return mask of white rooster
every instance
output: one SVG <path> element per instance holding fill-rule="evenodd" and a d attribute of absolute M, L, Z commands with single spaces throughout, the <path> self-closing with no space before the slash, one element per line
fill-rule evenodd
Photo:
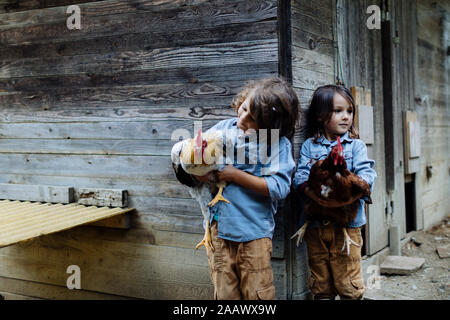
<path fill-rule="evenodd" d="M 196 245 L 196 249 L 203 245 L 208 249 L 215 250 L 211 241 L 210 226 L 210 214 L 208 206 L 214 206 L 217 202 L 222 201 L 229 203 L 222 195 L 223 190 L 226 186 L 226 182 L 217 181 L 215 175 L 211 175 L 211 183 L 205 183 L 200 182 L 190 175 L 204 176 L 212 171 L 219 170 L 224 167 L 222 156 L 224 148 L 227 144 L 224 144 L 224 137 L 222 131 L 215 131 L 203 133 L 200 128 L 196 137 L 178 142 L 173 147 L 171 153 L 172 164 L 177 178 L 181 183 L 189 187 L 189 191 L 192 197 L 198 201 L 206 224 L 204 239 Z M 211 195 L 218 187 L 218 191 L 215 197 L 211 200 Z"/>

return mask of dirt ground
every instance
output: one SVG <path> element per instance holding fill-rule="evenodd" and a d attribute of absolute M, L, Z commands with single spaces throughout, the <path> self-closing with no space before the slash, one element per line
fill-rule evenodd
<path fill-rule="evenodd" d="M 376 299 L 429 300 L 450 300 L 450 257 L 444 258 L 440 258 L 435 248 L 445 246 L 450 246 L 450 215 L 438 225 L 429 230 L 414 232 L 411 240 L 402 247 L 402 256 L 417 257 L 425 258 L 425 263 L 421 269 L 409 275 L 381 275 L 380 289 L 372 289 L 366 291 L 368 299 Z"/>

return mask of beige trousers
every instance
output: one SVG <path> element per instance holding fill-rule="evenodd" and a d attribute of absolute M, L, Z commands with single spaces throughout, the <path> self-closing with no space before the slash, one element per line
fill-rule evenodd
<path fill-rule="evenodd" d="M 219 238 L 218 235 L 217 222 L 213 221 L 211 228 L 211 236 L 215 251 L 208 250 L 208 256 L 211 280 L 214 286 L 214 298 L 218 300 L 272 300 L 275 296 L 275 289 L 273 285 L 273 274 L 271 266 L 272 242 L 270 238 L 263 238 L 247 242 L 236 242 Z"/>
<path fill-rule="evenodd" d="M 305 239 L 307 244 L 308 252 L 309 265 L 311 273 L 310 280 L 310 287 L 315 299 L 334 299 L 337 294 L 342 299 L 361 299 L 364 293 L 365 289 L 362 277 L 361 266 L 361 247 L 363 242 L 361 234 L 361 228 L 347 228 L 348 234 L 353 241 L 357 242 L 360 246 L 351 245 L 350 250 L 350 255 L 347 255 L 346 250 L 342 251 L 342 247 L 344 242 L 344 234 L 342 228 L 331 225 L 332 226 L 322 226 L 317 228 L 309 227 L 306 232 Z"/>

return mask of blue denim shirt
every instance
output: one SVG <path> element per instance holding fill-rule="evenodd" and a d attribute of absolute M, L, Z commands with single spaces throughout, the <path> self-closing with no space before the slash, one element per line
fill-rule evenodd
<path fill-rule="evenodd" d="M 266 181 L 270 197 L 264 196 L 234 183 L 228 183 L 222 194 L 230 203 L 220 201 L 214 206 L 209 208 L 212 220 L 215 214 L 218 222 L 218 233 L 220 238 L 240 242 L 244 242 L 266 237 L 272 238 L 275 226 L 274 216 L 277 210 L 278 201 L 284 199 L 290 192 L 291 179 L 295 168 L 295 163 L 292 154 L 292 147 L 290 141 L 285 137 L 281 137 L 278 144 L 278 156 L 275 161 L 271 156 L 269 163 L 261 162 L 259 158 L 255 161 L 248 161 L 252 156 L 248 151 L 250 142 L 246 142 L 244 132 L 237 127 L 237 118 L 223 120 L 209 130 L 226 130 L 227 134 L 235 134 L 234 150 L 240 147 L 246 147 L 245 158 L 245 163 L 238 163 L 237 156 L 232 166 L 256 176 L 262 176 Z"/>
<path fill-rule="evenodd" d="M 370 186 L 372 192 L 374 182 L 377 176 L 376 172 L 373 168 L 374 164 L 373 160 L 368 159 L 367 154 L 367 149 L 365 144 L 362 140 L 349 138 L 347 131 L 341 138 L 341 142 L 344 149 L 344 156 L 348 169 L 366 181 Z M 321 160 L 327 157 L 331 150 L 337 143 L 337 141 L 330 142 L 322 135 L 315 144 L 314 138 L 308 138 L 303 144 L 300 153 L 300 158 L 297 166 L 297 170 L 294 179 L 294 186 L 296 188 L 308 180 L 311 167 L 316 161 Z M 357 215 L 354 221 L 350 223 L 349 227 L 353 228 L 362 226 L 366 224 L 366 219 L 364 207 L 364 201 L 367 201 L 368 199 L 361 198 Z M 319 224 L 315 222 L 311 224 L 313 227 Z"/>

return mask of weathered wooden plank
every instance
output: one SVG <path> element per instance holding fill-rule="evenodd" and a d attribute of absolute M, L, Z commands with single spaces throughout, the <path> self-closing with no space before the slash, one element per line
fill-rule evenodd
<path fill-rule="evenodd" d="M 82 277 L 81 288 L 86 290 L 130 297 L 149 299 L 205 299 L 212 296 L 212 287 L 210 283 L 208 267 L 198 267 L 187 264 L 169 263 L 163 263 L 153 260 L 118 258 L 112 263 L 108 262 L 109 258 L 101 254 L 96 257 L 64 260 L 62 256 L 54 262 L 50 263 L 45 260 L 36 260 L 27 256 L 19 258 L 1 255 L 0 272 L 4 277 L 17 278 L 30 281 L 36 281 L 61 286 L 65 285 L 68 276 L 65 272 L 67 266 L 81 264 Z M 97 267 L 99 260 L 101 265 L 107 262 L 109 268 Z M 127 267 L 117 273 L 117 265 Z M 180 252 L 176 252 L 177 257 L 181 259 Z M 71 256 L 73 251 L 69 251 Z M 115 254 L 110 254 L 111 258 Z"/>
<path fill-rule="evenodd" d="M 123 9 L 119 6 L 108 9 L 104 8 L 105 1 L 80 5 L 83 15 L 82 28 L 74 32 L 66 27 L 65 19 L 68 19 L 65 13 L 63 22 L 60 13 L 54 12 L 55 22 L 42 25 L 35 25 L 9 29 L 0 32 L 0 42 L 6 45 L 12 44 L 62 42 L 71 40 L 90 39 L 108 36 L 116 36 L 129 33 L 144 33 L 191 30 L 198 30 L 209 27 L 239 23 L 245 23 L 272 19 L 277 16 L 277 0 L 262 0 L 249 3 L 241 1 L 232 1 L 217 0 L 213 1 L 203 1 L 200 5 L 192 7 L 176 8 L 168 10 L 153 12 L 129 12 L 121 13 Z M 20 15 L 26 13 L 15 13 L 10 24 L 14 24 L 23 19 Z M 62 10 L 60 8 L 44 9 L 40 14 L 44 16 L 46 12 Z M 90 10 L 83 10 L 89 6 Z M 133 6 L 129 6 L 132 11 Z"/>
<path fill-rule="evenodd" d="M 72 202 L 74 198 L 74 191 L 72 187 L 36 185 L 10 184 L 0 183 L 0 199 L 21 200 L 34 201 L 56 203 L 62 203 L 66 204 Z"/>
<path fill-rule="evenodd" d="M 126 207 L 128 204 L 128 194 L 127 190 L 119 189 L 112 189 L 90 188 L 77 188 L 75 193 L 78 204 L 99 206 L 118 207 Z"/>
<path fill-rule="evenodd" d="M 176 9 L 182 6 L 190 6 L 202 4 L 203 0 L 160 0 L 156 1 L 146 0 L 135 0 L 131 3 L 117 0 L 102 1 L 102 4 L 98 4 L 96 0 L 91 1 L 81 0 L 68 1 L 66 0 L 48 0 L 44 1 L 34 0 L 17 1 L 9 0 L 1 0 L 5 3 L 0 3 L 0 13 L 2 6 L 8 5 L 10 13 L 3 15 L 7 17 L 3 21 L 3 28 L 37 24 L 61 22 L 66 20 L 69 15 L 66 12 L 67 7 L 74 4 L 78 5 L 84 15 L 91 16 L 111 15 L 121 13 L 130 13 L 167 11 L 171 9 Z"/>
<path fill-rule="evenodd" d="M 373 122 L 374 122 L 373 117 L 373 107 L 364 105 L 357 105 L 356 107 L 357 111 L 355 117 L 355 119 L 357 115 L 358 120 L 357 122 L 360 139 L 367 144 L 374 144 L 374 136 L 375 134 Z"/>
<path fill-rule="evenodd" d="M 96 17 L 101 18 L 105 16 L 122 15 L 126 14 L 136 16 L 143 14 L 151 15 L 164 14 L 160 19 L 165 18 L 173 19 L 174 14 L 179 20 L 188 20 L 199 16 L 207 18 L 216 17 L 221 15 L 222 11 L 216 9 L 227 4 L 235 9 L 244 7 L 239 0 L 231 0 L 225 1 L 221 0 L 203 1 L 205 0 L 189 1 L 166 1 L 136 0 L 131 3 L 118 0 L 110 0 L 99 3 L 94 1 L 87 2 L 83 4 L 79 4 L 81 14 L 84 20 L 89 20 Z M 18 28 L 42 24 L 50 24 L 65 23 L 69 15 L 66 12 L 68 6 L 40 8 L 33 10 L 14 12 L 2 15 L 2 22 L 0 25 L 0 31 L 14 28 Z M 258 6 L 253 6 L 254 11 L 261 10 Z M 211 12 L 210 8 L 216 8 Z M 272 1 L 273 5 L 277 1 Z M 262 1 L 267 3 L 270 1 Z"/>
<path fill-rule="evenodd" d="M 151 50 L 159 48 L 176 47 L 197 46 L 212 43 L 219 43 L 249 41 L 256 39 L 272 39 L 276 38 L 277 23 L 276 20 L 226 25 L 217 27 L 205 28 L 199 30 L 173 31 L 169 31 L 161 33 L 154 32 L 148 33 L 134 33 L 117 36 L 107 36 L 102 38 L 88 39 L 78 39 L 61 43 L 38 43 L 10 46 L 2 46 L 0 49 L 0 60 L 5 61 L 13 61 L 19 59 L 84 55 L 89 54 L 107 54 L 113 52 L 133 51 L 144 50 Z"/>
<path fill-rule="evenodd" d="M 264 63 L 277 61 L 278 44 L 276 40 L 268 39 L 231 43 L 209 44 L 195 47 L 163 48 L 146 51 L 142 50 L 138 51 L 93 55 L 80 55 L 73 57 L 64 56 L 56 58 L 33 58 L 10 62 L 6 61 L 0 64 L 0 78 L 6 78 L 28 76 L 48 76 L 61 74 L 98 73 L 139 70 L 155 70 L 165 68 L 189 67 L 189 68 L 233 65 L 251 62 L 256 63 Z"/>
<path fill-rule="evenodd" d="M 98 1 L 104 1 L 106 6 L 111 10 L 110 8 L 115 8 L 128 11 L 132 10 L 135 11 L 163 11 L 180 7 L 197 5 L 206 1 L 204 0 L 159 0 L 155 1 L 141 0 L 135 0 L 130 4 L 120 3 L 123 1 L 117 0 L 108 1 L 100 0 L 45 0 L 45 3 L 41 0 L 0 0 L 1 8 L 8 12 L 16 12 L 28 10 L 50 8 L 61 6 L 68 6 L 74 4 L 90 3 Z"/>
<path fill-rule="evenodd" d="M 167 120 L 171 119 L 176 120 L 188 119 L 193 120 L 210 120 L 215 119 L 218 121 L 236 116 L 235 110 L 228 106 L 218 105 L 219 106 L 195 107 L 189 109 L 171 108 L 155 109 L 150 111 L 143 108 L 128 108 L 124 109 L 120 108 L 112 108 L 80 109 L 72 109 L 68 111 L 53 112 L 47 111 L 37 111 L 31 110 L 23 111 L 18 109 L 8 112 L 0 112 L 0 120 L 5 121 L 20 122 L 34 120 L 32 121 L 55 122 L 92 121 L 136 121 L 145 119 L 152 120 Z M 30 117 L 30 113 L 34 113 L 34 117 Z"/>
<path fill-rule="evenodd" d="M 1 251 L 2 261 L 0 268 L 0 272 L 3 276 L 43 282 L 56 285 L 64 285 L 68 276 L 65 272 L 68 265 L 79 265 L 82 273 L 82 289 L 142 298 L 157 298 L 158 293 L 162 294 L 161 289 L 155 290 L 155 284 L 168 285 L 189 285 L 193 287 L 211 286 L 210 282 L 206 254 L 199 250 L 143 245 L 124 244 L 117 242 L 75 239 L 61 236 L 56 238 L 42 237 L 37 241 L 32 241 L 24 245 L 16 245 Z M 17 263 L 16 271 L 7 267 Z M 144 282 L 150 284 L 145 286 L 137 282 Z M 22 261 L 29 261 L 26 265 L 21 264 Z"/>
<path fill-rule="evenodd" d="M 420 159 L 418 159 L 421 155 L 421 134 L 420 125 L 417 112 L 409 111 L 404 111 L 403 115 L 404 131 L 404 138 L 403 145 L 404 147 L 405 173 L 411 174 L 410 173 L 418 172 L 420 169 Z"/>
<path fill-rule="evenodd" d="M 129 207 L 136 208 L 140 211 L 150 213 L 148 214 L 160 213 L 174 215 L 181 215 L 193 217 L 199 217 L 200 226 L 203 219 L 199 205 L 197 201 L 193 199 L 159 197 L 137 196 L 130 195 L 129 200 Z"/>
<path fill-rule="evenodd" d="M 75 139 L 81 139 L 104 140 L 109 139 L 115 142 L 123 140 L 162 140 L 170 140 L 173 132 L 178 129 L 184 129 L 189 131 L 192 138 L 194 135 L 194 121 L 182 120 L 175 120 L 163 121 L 143 121 L 121 122 L 84 122 L 62 123 L 35 123 L 31 122 L 21 123 L 0 123 L 0 143 L 8 139 L 20 139 L 24 140 L 41 139 L 64 139 L 68 140 Z M 219 121 L 217 120 L 210 120 L 206 121 L 199 121 L 204 132 Z M 158 141 L 153 142 L 158 145 Z"/>
<path fill-rule="evenodd" d="M 309 70 L 325 73 L 333 75 L 334 73 L 334 63 L 333 56 L 323 54 L 299 47 L 293 46 L 294 50 L 292 56 L 293 61 L 292 62 L 293 66 L 300 67 Z"/>
<path fill-rule="evenodd" d="M 42 1 L 40 0 L 0 0 L 0 13 L 15 12 L 52 7 L 59 6 L 67 6 L 73 4 L 78 4 L 88 2 L 101 1 L 99 0 L 49 0 Z"/>
<path fill-rule="evenodd" d="M 147 245 L 149 244 L 161 246 L 177 247 L 189 249 L 195 248 L 196 244 L 202 239 L 204 232 L 200 218 L 195 218 L 177 215 L 152 214 L 140 213 L 140 215 L 151 215 L 153 218 L 152 222 L 144 222 L 134 214 L 130 216 L 130 222 L 131 228 L 127 230 L 99 228 L 89 225 L 85 225 L 79 228 L 75 228 L 65 231 L 73 238 L 84 238 L 87 242 L 91 238 L 99 240 L 117 241 L 123 243 L 140 244 Z M 191 232 L 191 225 L 196 227 L 195 232 Z"/>
<path fill-rule="evenodd" d="M 94 177 L 113 178 L 129 177 L 153 179 L 154 177 L 163 178 L 173 177 L 173 171 L 169 156 L 116 156 L 94 155 L 54 155 L 32 154 L 27 155 L 15 154 L 0 154 L 0 162 L 4 164 L 0 170 L 1 173 L 15 174 L 20 174 L 25 171 L 29 174 L 51 175 L 60 176 Z"/>
<path fill-rule="evenodd" d="M 27 154 L 69 154 L 102 155 L 170 155 L 171 150 L 174 142 L 170 140 L 104 140 L 97 140 L 93 139 L 87 140 L 79 140 L 70 138 L 68 139 L 0 139 L 0 153 Z"/>
<path fill-rule="evenodd" d="M 84 228 L 83 226 L 76 237 L 70 230 L 43 236 L 27 242 L 3 248 L 0 251 L 1 256 L 18 257 L 28 257 L 32 260 L 45 260 L 48 262 L 58 262 L 60 264 L 68 260 L 75 260 L 84 258 L 89 259 L 93 258 L 91 262 L 95 261 L 97 266 L 103 268 L 116 268 L 119 270 L 126 267 L 126 263 L 114 266 L 114 259 L 122 259 L 141 260 L 144 262 L 155 261 L 167 264 L 187 264 L 192 266 L 207 267 L 208 263 L 206 256 L 205 250 L 197 250 L 172 247 L 162 248 L 158 246 L 127 242 L 125 243 L 121 242 L 118 236 L 115 240 L 97 239 L 89 237 L 85 238 L 82 235 Z M 115 251 L 115 255 L 107 257 L 111 259 L 99 262 L 96 258 L 97 253 L 101 256 L 110 254 Z M 71 257 L 61 258 L 68 249 L 72 252 Z M 126 234 L 127 230 L 116 230 L 118 234 Z"/>
<path fill-rule="evenodd" d="M 292 13 L 292 21 L 293 21 L 292 25 L 293 29 L 297 29 L 298 31 L 307 30 L 308 32 L 320 37 L 331 40 L 333 39 L 332 27 L 331 23 L 317 19 L 311 17 L 300 12 L 294 11 Z"/>
<path fill-rule="evenodd" d="M 315 19 L 323 19 L 331 25 L 332 12 L 332 8 L 330 0 L 320 0 L 312 2 L 307 0 L 295 0 L 291 1 L 292 11 L 301 13 Z"/>
<path fill-rule="evenodd" d="M 231 80 L 244 82 L 250 79 L 257 79 L 270 76 L 276 76 L 278 71 L 278 62 L 263 62 L 255 64 L 251 60 L 244 64 L 228 65 L 227 66 L 217 65 L 206 67 L 197 66 L 196 68 L 183 67 L 152 70 L 144 70 L 122 71 L 114 70 L 108 74 L 106 70 L 98 73 L 89 73 L 73 75 L 66 75 L 35 77 L 28 76 L 24 78 L 11 78 L 0 79 L 0 85 L 3 91 L 8 92 L 27 92 L 76 87 L 81 88 L 98 87 L 110 87 L 122 85 L 132 86 L 147 85 L 163 85 L 190 83 L 218 83 Z"/>
<path fill-rule="evenodd" d="M 67 286 L 61 286 L 49 285 L 49 284 L 10 278 L 0 276 L 0 288 L 7 288 L 9 292 L 16 295 L 41 299 L 60 300 L 130 300 L 132 298 L 115 295 L 111 295 L 83 290 L 68 290 Z"/>
<path fill-rule="evenodd" d="M 0 174 L 0 183 L 23 184 L 66 185 L 81 186 L 99 188 L 126 188 L 132 196 L 163 197 L 185 199 L 191 199 L 188 188 L 177 181 L 175 175 L 171 176 L 169 175 L 166 180 L 157 180 L 159 177 L 127 178 L 121 178 L 107 177 L 103 178 L 89 177 L 60 176 L 42 175 L 33 175 L 23 173 L 19 174 Z"/>
<path fill-rule="evenodd" d="M 314 90 L 318 87 L 324 85 L 329 84 L 334 82 L 333 74 L 317 72 L 315 71 L 309 70 L 293 65 L 293 85 L 298 88 L 306 89 L 310 90 Z"/>
<path fill-rule="evenodd" d="M 81 288 L 85 290 L 145 298 L 160 299 L 164 297 L 176 298 L 175 293 L 168 294 L 165 287 L 170 285 L 191 286 L 199 289 L 205 286 L 211 287 L 209 276 L 207 258 L 204 250 L 197 250 L 136 244 L 90 238 L 83 238 L 80 233 L 76 238 L 71 232 L 67 231 L 49 236 L 45 236 L 27 243 L 1 249 L 0 273 L 5 277 L 10 277 L 42 282 L 54 285 L 64 286 L 68 275 L 65 272 L 68 265 L 79 265 L 81 269 Z M 283 262 L 272 261 L 272 266 L 274 270 L 275 282 L 278 288 L 285 286 L 284 266 Z M 12 263 L 18 264 L 18 268 L 14 270 L 6 267 Z M 147 286 L 138 285 L 139 281 L 152 284 Z M 189 300 L 189 295 L 183 297 Z M 28 264 L 21 264 L 25 260 Z"/>
<path fill-rule="evenodd" d="M 299 47 L 309 50 L 313 50 L 319 53 L 329 56 L 333 56 L 334 48 L 333 41 L 329 39 L 315 35 L 311 33 L 306 30 L 302 30 L 292 29 L 292 44 Z"/>
<path fill-rule="evenodd" d="M 242 85 L 242 81 L 229 81 L 231 82 L 213 83 L 198 83 L 172 84 L 171 86 L 163 85 L 128 86 L 115 86 L 99 88 L 60 88 L 56 94 L 53 90 L 45 91 L 27 92 L 24 94 L 20 92 L 12 92 L 0 95 L 0 103 L 8 109 L 19 108 L 25 106 L 30 109 L 37 108 L 58 111 L 56 110 L 68 109 L 72 107 L 81 107 L 85 108 L 101 106 L 118 107 L 134 106 L 132 107 L 143 106 L 147 108 L 180 107 L 186 108 L 201 105 L 217 105 L 229 100 L 231 105 L 231 100 L 239 91 Z"/>
<path fill-rule="evenodd" d="M 145 119 L 150 120 L 184 120 L 188 119 L 193 120 L 209 120 L 216 119 L 216 121 L 235 117 L 237 112 L 224 102 L 223 104 L 205 107 L 199 106 L 188 108 L 164 108 L 147 110 L 145 107 L 135 108 L 128 107 L 124 108 L 93 107 L 88 109 L 84 108 L 72 108 L 69 110 L 64 110 L 55 112 L 47 110 L 35 110 L 31 109 L 25 110 L 14 109 L 10 111 L 1 109 L 0 112 L 0 120 L 3 122 L 19 122 L 30 121 L 51 122 L 98 121 L 141 121 Z"/>

